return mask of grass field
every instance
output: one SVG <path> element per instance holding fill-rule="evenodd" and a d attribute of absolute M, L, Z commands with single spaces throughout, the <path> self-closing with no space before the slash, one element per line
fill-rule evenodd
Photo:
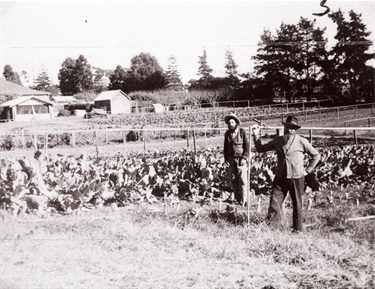
<path fill-rule="evenodd" d="M 265 195 L 259 212 L 256 207 L 257 200 L 252 200 L 249 224 L 247 223 L 246 208 L 238 207 L 235 213 L 226 210 L 228 204 L 216 202 L 200 207 L 191 202 L 181 202 L 180 206 L 164 207 L 162 203 L 143 204 L 133 204 L 123 207 L 106 207 L 70 215 L 49 215 L 44 217 L 28 214 L 12 217 L 7 211 L 0 211 L 0 288 L 38 289 L 99 288 L 247 288 L 279 289 L 300 288 L 375 288 L 375 232 L 374 219 L 355 221 L 348 221 L 349 218 L 375 215 L 375 204 L 357 204 L 349 200 L 328 204 L 323 191 L 314 207 L 304 214 L 306 230 L 303 234 L 292 233 L 290 229 L 291 214 L 290 199 L 286 202 L 284 228 L 276 230 L 268 227 L 264 222 L 269 198 Z M 146 144 L 148 150 L 177 149 L 186 148 L 186 140 L 172 141 L 165 140 Z M 95 146 L 77 148 L 65 147 L 51 149 L 47 153 L 78 154 L 96 154 Z M 222 146 L 223 138 L 219 137 L 197 140 L 200 147 Z M 124 145 L 99 146 L 99 154 L 108 155 L 124 150 Z M 33 150 L 1 152 L 1 157 L 32 155 Z M 127 143 L 126 150 L 142 151 L 145 147 L 142 142 Z M 193 207 L 199 211 L 198 218 L 191 214 Z M 356 188 L 351 188 L 346 191 L 351 194 Z"/>
<path fill-rule="evenodd" d="M 369 206 L 358 208 L 348 204 L 344 208 L 340 206 L 306 212 L 308 225 L 305 233 L 296 235 L 289 230 L 289 221 L 285 225 L 285 229 L 272 230 L 264 224 L 265 209 L 257 214 L 253 209 L 248 226 L 242 212 L 236 213 L 237 224 L 230 214 L 216 204 L 202 208 L 198 218 L 192 218 L 190 212 L 194 205 L 186 202 L 177 211 L 175 207 L 164 208 L 161 204 L 132 205 L 121 208 L 103 208 L 77 216 L 52 216 L 45 219 L 28 214 L 14 219 L 2 211 L 1 230 L 1 280 L 17 288 L 216 288 L 374 288 L 374 231 L 373 220 L 357 222 L 345 222 L 345 217 L 361 210 L 369 210 Z M 290 208 L 286 207 L 286 221 L 290 219 Z"/>

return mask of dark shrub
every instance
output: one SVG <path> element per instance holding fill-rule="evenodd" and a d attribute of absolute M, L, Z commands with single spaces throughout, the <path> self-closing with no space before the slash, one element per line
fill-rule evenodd
<path fill-rule="evenodd" d="M 15 147 L 15 141 L 14 141 L 12 136 L 6 136 L 3 141 L 1 145 L 1 148 L 9 151 L 10 150 L 14 149 Z"/>
<path fill-rule="evenodd" d="M 139 140 L 140 137 L 138 132 L 136 131 L 135 131 L 131 130 L 133 131 L 129 131 L 126 136 L 126 140 L 129 142 L 130 141 L 135 141 Z"/>

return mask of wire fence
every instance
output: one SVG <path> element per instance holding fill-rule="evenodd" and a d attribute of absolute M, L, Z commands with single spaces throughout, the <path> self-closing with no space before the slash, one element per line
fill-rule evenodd
<path fill-rule="evenodd" d="M 227 129 L 223 118 L 229 111 L 223 111 L 219 110 L 212 113 L 206 113 L 201 111 L 201 115 L 212 117 L 214 114 L 216 122 L 199 122 L 200 119 L 192 115 L 193 122 L 174 121 L 161 124 L 135 126 L 131 127 L 107 122 L 93 126 L 78 124 L 75 128 L 70 127 L 64 128 L 56 125 L 52 126 L 42 123 L 29 128 L 4 130 L 0 130 L 0 150 L 5 151 L 20 149 L 35 149 L 40 148 L 49 149 L 61 147 L 80 148 L 90 146 L 99 147 L 115 145 L 121 145 L 125 151 L 131 144 L 143 144 L 143 151 L 153 142 L 162 147 L 167 141 L 172 144 L 179 143 L 188 148 L 208 145 L 212 142 L 222 143 L 218 138 L 222 136 Z M 280 106 L 275 110 L 273 106 L 255 107 L 256 111 L 249 113 L 245 110 L 250 108 L 236 108 L 230 111 L 236 113 L 242 121 L 242 126 L 246 128 L 253 124 L 254 116 L 259 120 L 268 125 L 269 129 L 264 131 L 266 135 L 280 134 L 282 129 L 281 124 L 286 115 L 294 114 L 298 116 L 302 126 L 300 133 L 306 136 L 312 141 L 314 137 L 341 137 L 352 138 L 354 144 L 358 144 L 358 137 L 375 137 L 375 103 L 367 104 L 328 108 L 323 107 L 317 108 L 313 107 L 308 110 L 306 106 L 301 110 L 294 110 L 287 106 L 280 110 Z"/>
<path fill-rule="evenodd" d="M 162 126 L 176 124 L 179 126 L 190 126 L 199 123 L 214 123 L 217 127 L 223 124 L 225 115 L 231 112 L 235 113 L 244 122 L 250 122 L 254 116 L 262 120 L 269 120 L 282 119 L 287 115 L 293 114 L 299 116 L 307 121 L 317 121 L 343 119 L 348 117 L 353 118 L 375 115 L 375 104 L 371 103 L 337 107 L 325 107 L 318 105 L 311 103 L 289 103 L 277 105 L 258 106 L 254 107 L 213 108 L 159 113 L 151 113 L 120 115 L 110 115 L 104 118 L 86 120 L 89 126 L 96 127 L 112 125 L 121 126 Z"/>
<path fill-rule="evenodd" d="M 204 126 L 206 127 L 176 128 L 145 128 L 139 129 L 111 128 L 87 130 L 55 131 L 22 131 L 0 136 L 1 150 L 32 149 L 30 150 L 41 149 L 47 150 L 61 147 L 74 149 L 77 148 L 94 147 L 98 152 L 100 148 L 109 147 L 116 145 L 121 146 L 123 151 L 129 150 L 129 148 L 136 144 L 140 150 L 146 151 L 150 148 L 162 148 L 168 145 L 172 148 L 183 147 L 196 150 L 198 147 L 221 146 L 223 141 L 224 132 L 228 129 L 225 127 L 215 128 Z M 307 138 L 312 142 L 317 138 L 345 138 L 354 144 L 358 144 L 358 139 L 365 137 L 375 137 L 375 126 L 371 124 L 375 122 L 375 117 L 346 121 L 346 126 L 340 127 L 325 127 L 327 126 L 315 127 L 303 126 L 298 132 Z M 262 128 L 262 133 L 264 137 L 270 139 L 275 136 L 283 134 L 283 127 L 279 126 L 271 126 L 267 128 Z M 250 134 L 250 126 L 243 126 Z M 348 126 L 350 122 L 356 123 L 356 126 Z M 361 121 L 367 126 L 358 126 Z"/>

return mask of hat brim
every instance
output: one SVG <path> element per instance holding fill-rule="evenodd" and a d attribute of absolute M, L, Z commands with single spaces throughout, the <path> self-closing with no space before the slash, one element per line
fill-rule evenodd
<path fill-rule="evenodd" d="M 282 122 L 283 125 L 291 127 L 298 129 L 302 127 L 301 126 L 289 123 Z"/>
<path fill-rule="evenodd" d="M 240 120 L 236 117 L 232 116 L 226 116 L 224 119 L 226 124 L 227 123 L 228 123 L 230 119 L 234 119 L 236 121 L 237 125 L 240 125 L 241 124 Z"/>

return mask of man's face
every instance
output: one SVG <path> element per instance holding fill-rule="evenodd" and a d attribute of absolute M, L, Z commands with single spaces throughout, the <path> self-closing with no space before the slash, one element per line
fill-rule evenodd
<path fill-rule="evenodd" d="M 237 124 L 235 120 L 234 119 L 230 119 L 228 122 L 228 129 L 232 132 L 236 130 L 237 126 Z"/>
<path fill-rule="evenodd" d="M 284 126 L 284 134 L 290 134 L 295 132 L 296 130 L 293 126 L 285 125 Z"/>

